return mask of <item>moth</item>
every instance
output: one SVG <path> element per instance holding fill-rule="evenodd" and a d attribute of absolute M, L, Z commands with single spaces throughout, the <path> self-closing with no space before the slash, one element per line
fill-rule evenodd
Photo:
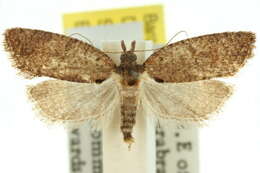
<path fill-rule="evenodd" d="M 210 118 L 213 113 L 217 111 L 231 94 L 233 88 L 214 78 L 234 76 L 252 55 L 255 39 L 255 34 L 251 32 L 228 32 L 206 35 L 183 40 L 163 47 L 156 51 L 142 64 L 136 64 L 137 57 L 135 53 L 135 41 L 131 42 L 131 47 L 128 51 L 123 40 L 121 44 L 122 50 L 120 65 L 116 65 L 107 54 L 89 44 L 73 38 L 45 31 L 20 28 L 7 29 L 4 34 L 5 38 L 4 42 L 5 50 L 9 52 L 12 63 L 25 77 L 49 77 L 55 79 L 45 81 L 28 88 L 28 95 L 43 118 L 53 122 L 80 122 L 88 120 L 97 120 L 120 113 L 121 121 L 120 127 L 124 141 L 129 144 L 133 143 L 134 139 L 132 134 L 136 116 L 142 116 L 141 111 L 149 108 L 158 118 L 167 119 L 172 119 L 181 121 L 202 122 Z"/>

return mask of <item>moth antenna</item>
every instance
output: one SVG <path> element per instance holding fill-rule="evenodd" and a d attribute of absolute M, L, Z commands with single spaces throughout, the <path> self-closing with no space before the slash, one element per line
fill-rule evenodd
<path fill-rule="evenodd" d="M 93 42 L 89 39 L 83 35 L 79 33 L 74 33 L 67 36 L 73 37 L 71 36 L 75 35 L 78 35 L 86 40 L 89 44 L 93 46 Z"/>
<path fill-rule="evenodd" d="M 164 47 L 169 45 L 172 40 L 180 34 L 182 33 L 186 33 L 185 34 L 188 39 L 189 36 L 187 32 L 183 30 L 178 32 L 174 35 L 174 36 L 170 38 L 170 39 L 166 44 L 166 45 L 162 47 Z"/>
<path fill-rule="evenodd" d="M 126 53 L 126 47 L 123 39 L 121 42 L 121 47 L 124 53 L 125 51 Z"/>
<path fill-rule="evenodd" d="M 136 41 L 135 40 L 131 42 L 131 47 L 130 51 L 132 52 L 136 51 L 135 50 Z"/>
<path fill-rule="evenodd" d="M 131 47 L 130 51 L 133 52 L 140 52 L 151 51 L 155 51 L 160 49 L 164 47 L 169 45 L 172 40 L 180 34 L 182 33 L 186 33 L 185 34 L 188 39 L 189 36 L 187 32 L 183 30 L 178 32 L 165 44 L 165 45 L 159 48 L 151 49 L 139 50 L 135 50 L 136 41 L 132 41 L 131 46 Z M 122 39 L 121 44 L 121 46 L 123 50 L 123 52 L 126 52 L 126 47 L 124 42 Z M 113 52 L 107 51 L 104 53 L 123 53 L 120 51 L 121 52 L 115 51 L 111 51 Z"/>
<path fill-rule="evenodd" d="M 186 33 L 185 34 L 187 38 L 189 37 L 187 32 L 183 30 L 178 32 L 165 44 L 165 45 L 159 48 L 152 49 L 142 50 L 135 50 L 132 52 L 138 52 L 151 51 L 155 51 L 160 49 L 164 47 L 169 45 L 172 40 L 177 36 L 182 33 Z"/>
<path fill-rule="evenodd" d="M 169 45 L 172 40 L 177 36 L 182 33 L 186 33 L 185 34 L 187 38 L 189 37 L 187 32 L 185 31 L 180 31 L 174 35 L 165 45 L 159 48 L 152 49 L 140 50 L 134 50 L 133 52 L 140 52 L 151 51 L 155 51 L 160 49 Z M 132 51 L 132 49 L 130 50 Z"/>

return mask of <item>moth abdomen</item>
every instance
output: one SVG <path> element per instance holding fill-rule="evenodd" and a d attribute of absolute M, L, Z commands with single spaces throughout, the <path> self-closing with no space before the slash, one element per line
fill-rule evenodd
<path fill-rule="evenodd" d="M 138 97 L 138 86 L 129 87 L 125 86 L 124 85 L 121 91 L 121 123 L 120 128 L 125 142 L 131 145 L 134 141 L 134 139 L 132 135 L 133 128 L 136 122 L 137 103 Z"/>

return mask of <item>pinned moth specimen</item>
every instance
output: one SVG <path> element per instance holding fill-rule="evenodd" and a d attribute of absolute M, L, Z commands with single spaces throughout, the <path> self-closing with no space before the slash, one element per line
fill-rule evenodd
<path fill-rule="evenodd" d="M 132 133 L 136 117 L 141 115 L 142 110 L 149 109 L 159 118 L 183 121 L 202 122 L 210 118 L 212 114 L 218 110 L 232 92 L 232 88 L 220 81 L 212 80 L 217 77 L 226 77 L 233 76 L 246 62 L 252 55 L 255 39 L 255 34 L 250 32 L 228 32 L 206 35 L 180 41 L 163 47 L 154 52 L 143 64 L 136 64 L 135 41 L 131 43 L 131 49 L 127 51 L 124 41 L 121 42 L 122 51 L 120 65 L 116 65 L 108 55 L 91 45 L 74 38 L 43 31 L 19 28 L 15 28 L 5 31 L 5 49 L 10 53 L 13 64 L 25 77 L 39 77 L 44 76 L 53 78 L 56 80 L 48 80 L 28 88 L 28 95 L 43 118 L 55 122 L 81 122 L 87 120 L 98 120 L 114 114 L 120 114 L 121 120 L 120 126 L 124 141 L 130 145 L 134 140 Z"/>

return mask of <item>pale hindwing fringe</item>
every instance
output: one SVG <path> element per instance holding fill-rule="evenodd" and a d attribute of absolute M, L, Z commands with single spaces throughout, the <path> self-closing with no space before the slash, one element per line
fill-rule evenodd
<path fill-rule="evenodd" d="M 113 112 L 114 108 L 118 103 L 119 95 L 117 86 L 113 79 L 109 78 L 101 84 L 94 84 L 78 83 L 60 80 L 51 80 L 45 81 L 35 86 L 29 86 L 27 92 L 30 99 L 34 104 L 35 109 L 43 120 L 48 122 L 77 123 L 75 124 L 82 122 L 86 120 L 91 120 L 94 122 L 104 116 L 110 116 Z"/>
<path fill-rule="evenodd" d="M 146 108 L 153 112 L 160 119 L 173 119 L 177 120 L 181 122 L 191 122 L 202 123 L 209 119 L 213 115 L 217 113 L 223 104 L 226 100 L 232 94 L 232 90 L 231 86 L 226 86 L 223 82 L 214 80 L 206 80 L 193 82 L 181 83 L 158 83 L 149 77 L 145 77 L 142 81 L 141 86 L 141 97 L 142 101 Z"/>

